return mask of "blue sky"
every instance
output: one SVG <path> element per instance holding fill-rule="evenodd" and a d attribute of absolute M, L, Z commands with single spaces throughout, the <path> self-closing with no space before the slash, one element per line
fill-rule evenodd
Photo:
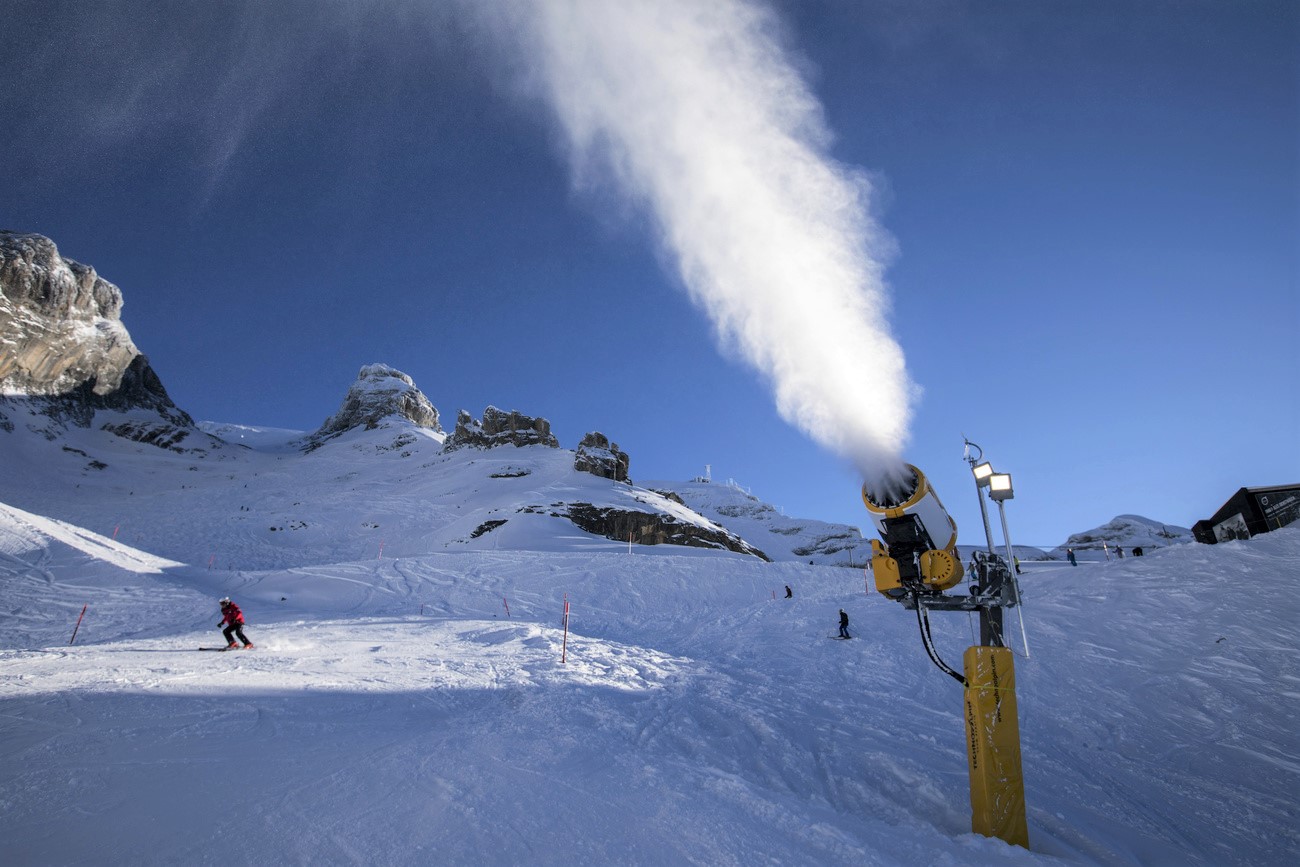
<path fill-rule="evenodd" d="M 418 1 L 98 3 L 2 0 L 9 48 L 1 58 L 0 227 L 43 233 L 124 290 L 124 322 L 178 403 L 198 418 L 311 430 L 335 410 L 362 364 L 382 361 L 409 373 L 451 424 L 459 407 L 478 414 L 488 404 L 548 417 L 565 447 L 600 429 L 631 453 L 633 478 L 691 478 L 711 463 L 715 479 L 733 478 L 788 513 L 865 525 L 855 470 L 779 418 L 767 383 L 715 340 L 712 323 L 689 299 L 642 211 L 605 184 L 576 183 L 550 109 L 513 83 L 529 58 L 506 58 L 460 6 Z M 1014 542 L 1047 546 L 1127 511 L 1186 526 L 1213 513 L 1238 486 L 1299 482 L 1300 204 L 1300 7 L 1288 2 L 787 2 L 773 6 L 786 52 L 823 108 L 831 159 L 869 173 L 877 192 L 871 211 L 895 241 L 888 271 L 892 330 L 921 389 L 904 455 L 931 475 L 968 544 L 979 540 L 979 518 L 961 448 L 964 434 L 1016 480 L 1008 515 Z"/>

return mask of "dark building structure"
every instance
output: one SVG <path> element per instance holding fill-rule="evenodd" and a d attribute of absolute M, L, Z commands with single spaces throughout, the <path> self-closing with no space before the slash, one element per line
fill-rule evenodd
<path fill-rule="evenodd" d="M 1233 539 L 1243 539 L 1284 526 L 1300 519 L 1300 485 L 1270 487 L 1240 488 L 1212 518 L 1199 521 L 1191 527 L 1197 542 L 1212 544 Z"/>

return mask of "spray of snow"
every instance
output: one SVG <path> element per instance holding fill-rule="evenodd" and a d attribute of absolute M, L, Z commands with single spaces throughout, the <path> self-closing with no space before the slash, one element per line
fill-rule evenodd
<path fill-rule="evenodd" d="M 780 414 L 821 444 L 848 459 L 869 478 L 894 475 L 906 437 L 914 388 L 906 373 L 903 355 L 887 326 L 888 300 L 882 272 L 892 242 L 868 214 L 870 184 L 863 173 L 837 163 L 826 154 L 829 138 L 818 103 L 781 48 L 777 21 L 769 11 L 746 0 L 669 0 L 631 5 L 582 0 L 555 0 L 494 10 L 493 29 L 523 43 L 524 54 L 535 62 L 531 82 L 553 108 L 568 141 L 579 183 L 610 176 L 622 193 L 647 210 L 693 299 L 709 313 L 723 346 L 738 353 L 771 383 Z"/>

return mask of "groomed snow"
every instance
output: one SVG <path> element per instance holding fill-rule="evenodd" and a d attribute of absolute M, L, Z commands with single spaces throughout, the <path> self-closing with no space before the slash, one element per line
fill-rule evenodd
<path fill-rule="evenodd" d="M 1034 568 L 1023 577 L 1031 659 L 1016 659 L 1032 852 L 970 833 L 960 688 L 926 661 L 911 612 L 866 591 L 862 572 L 699 551 L 594 546 L 579 550 L 462 550 L 253 570 L 179 565 L 61 521 L 6 506 L 0 515 L 0 839 L 13 864 L 574 864 L 1291 864 L 1299 860 L 1300 674 L 1296 599 L 1300 533 L 1296 528 L 1218 546 L 1181 545 L 1122 561 Z M 216 598 L 229 593 L 243 606 L 257 650 L 203 654 L 195 648 L 220 644 Z M 953 663 L 973 639 L 965 615 L 935 615 L 940 652 Z M 839 607 L 849 610 L 856 641 L 830 641 Z M 88 606 L 75 646 L 67 643 L 82 605 Z M 561 620 L 566 594 L 572 608 L 566 647 Z M 221 498 L 212 498 L 214 526 L 226 518 Z"/>

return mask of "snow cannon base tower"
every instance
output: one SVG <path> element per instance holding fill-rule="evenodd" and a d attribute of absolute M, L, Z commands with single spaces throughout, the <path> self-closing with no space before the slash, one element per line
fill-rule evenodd
<path fill-rule="evenodd" d="M 1003 641 L 1002 610 L 1019 602 L 1018 588 L 1008 564 L 992 552 L 977 559 L 977 576 L 968 596 L 943 593 L 961 582 L 964 572 L 956 549 L 957 529 L 923 472 L 907 463 L 901 480 L 862 485 L 862 498 L 881 539 L 872 541 L 872 570 L 878 592 L 916 612 L 923 643 L 933 663 L 963 685 L 973 831 L 1028 848 L 1028 838 L 1015 688 L 1014 657 Z M 932 643 L 928 614 L 930 610 L 979 611 L 981 624 L 981 645 L 969 647 L 963 659 L 964 675 L 944 663 Z"/>

